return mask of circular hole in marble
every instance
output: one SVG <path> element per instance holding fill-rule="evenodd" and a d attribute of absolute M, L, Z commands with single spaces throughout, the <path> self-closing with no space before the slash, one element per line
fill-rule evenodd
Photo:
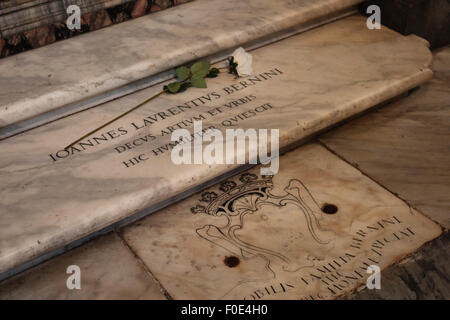
<path fill-rule="evenodd" d="M 327 214 L 333 214 L 337 213 L 338 209 L 338 207 L 336 205 L 332 204 L 324 204 L 322 207 L 322 211 Z"/>
<path fill-rule="evenodd" d="M 231 268 L 238 266 L 240 262 L 240 259 L 238 257 L 234 256 L 229 256 L 224 258 L 224 264 Z"/>

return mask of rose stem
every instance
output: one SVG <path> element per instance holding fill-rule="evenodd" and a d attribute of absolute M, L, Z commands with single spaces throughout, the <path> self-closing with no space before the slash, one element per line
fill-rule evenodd
<path fill-rule="evenodd" d="M 151 97 L 140 103 L 134 107 L 123 113 L 111 120 L 99 127 L 91 131 L 73 142 L 63 149 L 65 150 L 71 147 L 82 140 L 94 133 L 126 115 L 154 99 L 162 94 L 167 92 L 166 90 L 162 90 L 156 94 Z"/>

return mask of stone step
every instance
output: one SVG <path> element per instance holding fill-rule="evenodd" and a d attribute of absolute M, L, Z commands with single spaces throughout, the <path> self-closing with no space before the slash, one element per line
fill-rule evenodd
<path fill-rule="evenodd" d="M 318 144 L 308 144 L 282 156 L 280 160 L 280 171 L 273 178 L 261 177 L 259 166 L 242 173 L 128 226 L 118 232 L 102 237 L 5 281 L 0 284 L 0 299 L 165 299 L 158 289 L 168 297 L 176 299 L 243 299 L 252 300 L 275 299 L 333 299 L 344 296 L 357 288 L 366 284 L 368 266 L 375 265 L 382 270 L 441 234 L 440 227 L 350 165 Z M 80 278 L 80 289 L 69 290 L 66 284 L 70 275 L 66 271 L 69 266 L 78 266 Z M 383 270 L 382 276 L 380 292 L 399 289 L 387 287 Z"/>
<path fill-rule="evenodd" d="M 47 257 L 55 252 L 97 234 L 132 221 L 197 191 L 210 183 L 241 169 L 242 164 L 222 165 L 216 164 L 176 165 L 171 161 L 170 130 L 174 128 L 186 128 L 193 134 L 192 121 L 200 118 L 203 122 L 203 128 L 214 126 L 222 131 L 227 128 L 279 129 L 280 148 L 284 149 L 346 119 L 397 96 L 427 81 L 433 75 L 429 67 L 431 57 L 426 42 L 414 36 L 404 37 L 386 28 L 379 30 L 367 30 L 365 17 L 355 15 L 252 51 L 255 77 L 237 79 L 226 73 L 208 81 L 208 89 L 191 89 L 179 95 L 163 95 L 70 148 L 63 150 L 69 143 L 161 90 L 160 86 L 149 88 L 1 141 L 0 176 L 0 272 L 4 278 Z"/>
<path fill-rule="evenodd" d="M 288 33 L 305 29 L 327 21 L 353 9 L 361 0 L 321 0 L 313 1 L 303 0 L 289 1 L 252 0 L 247 1 L 200 0 L 127 22 L 0 60 L 0 129 L 0 139 L 28 129 L 143 88 L 172 76 L 174 72 L 164 73 L 173 67 L 255 41 L 264 43 L 269 36 L 273 41 L 280 37 L 280 32 Z"/>

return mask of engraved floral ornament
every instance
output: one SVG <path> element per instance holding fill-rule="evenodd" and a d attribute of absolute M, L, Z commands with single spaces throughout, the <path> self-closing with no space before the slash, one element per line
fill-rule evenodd
<path fill-rule="evenodd" d="M 163 87 L 163 90 L 154 95 L 125 112 L 74 141 L 63 149 L 67 149 L 101 129 L 121 118 L 145 104 L 163 94 L 176 94 L 186 91 L 189 87 L 202 88 L 207 88 L 206 78 L 216 78 L 220 72 L 220 70 L 227 69 L 229 73 L 239 77 L 249 76 L 253 74 L 252 60 L 252 56 L 241 47 L 233 51 L 232 55 L 227 58 L 227 66 L 221 68 L 211 67 L 210 62 L 204 61 L 198 61 L 189 67 L 183 66 L 176 68 L 175 72 L 177 80 L 168 84 Z"/>

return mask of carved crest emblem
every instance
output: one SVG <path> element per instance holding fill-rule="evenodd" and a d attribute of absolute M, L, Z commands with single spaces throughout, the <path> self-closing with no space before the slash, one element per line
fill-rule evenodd
<path fill-rule="evenodd" d="M 306 226 L 313 239 L 319 244 L 329 243 L 319 236 L 320 232 L 319 217 L 321 210 L 319 205 L 305 185 L 299 179 L 291 179 L 283 189 L 284 193 L 280 194 L 271 193 L 274 188 L 273 176 L 260 176 L 248 172 L 240 175 L 237 179 L 224 181 L 215 189 L 211 189 L 202 193 L 197 205 L 191 208 L 191 214 L 205 214 L 210 216 L 226 218 L 226 225 L 207 224 L 196 229 L 196 233 L 202 238 L 214 244 L 223 248 L 233 254 L 242 258 L 251 257 L 256 255 L 265 257 L 269 261 L 274 258 L 279 259 L 283 262 L 289 263 L 289 258 L 280 253 L 251 244 L 241 239 L 239 235 L 245 228 L 245 215 L 256 214 L 264 206 L 271 206 L 279 208 L 290 206 L 295 206 L 299 213 L 303 215 Z"/>

